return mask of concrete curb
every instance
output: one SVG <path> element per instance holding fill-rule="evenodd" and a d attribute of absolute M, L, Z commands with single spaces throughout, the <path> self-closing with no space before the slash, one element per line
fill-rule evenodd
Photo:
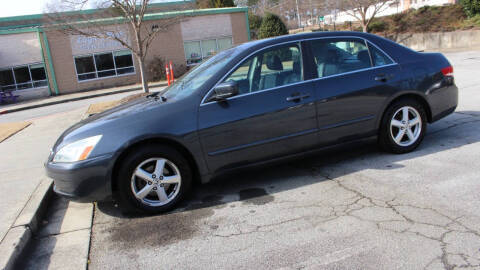
<path fill-rule="evenodd" d="M 39 227 L 42 217 L 45 213 L 49 202 L 53 195 L 53 182 L 49 179 L 44 179 L 37 187 L 29 200 L 11 228 L 10 228 L 0 245 L 0 269 L 5 270 L 13 269 L 16 262 L 20 257 Z"/>
<path fill-rule="evenodd" d="M 26 110 L 42 107 L 64 103 L 75 101 L 92 98 L 110 95 L 122 93 L 139 90 L 143 88 L 140 86 L 121 90 L 102 93 L 87 95 L 84 96 L 67 99 L 43 103 L 42 104 L 26 105 L 27 106 L 17 108 L 0 111 L 0 115 Z M 167 83 L 161 83 L 157 84 L 153 84 L 149 87 L 160 87 L 167 86 Z"/>

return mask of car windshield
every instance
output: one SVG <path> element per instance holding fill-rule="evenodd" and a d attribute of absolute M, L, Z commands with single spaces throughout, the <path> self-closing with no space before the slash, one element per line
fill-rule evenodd
<path fill-rule="evenodd" d="M 170 87 L 166 88 L 162 95 L 168 99 L 169 98 L 177 97 L 182 96 L 187 96 L 193 93 L 214 75 L 218 72 L 230 61 L 237 55 L 238 47 L 236 47 L 219 53 L 206 60 L 197 66 L 175 81 Z"/>

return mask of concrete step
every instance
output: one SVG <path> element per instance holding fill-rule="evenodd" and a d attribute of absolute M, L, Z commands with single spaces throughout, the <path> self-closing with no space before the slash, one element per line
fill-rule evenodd
<path fill-rule="evenodd" d="M 31 241 L 23 254 L 23 260 L 17 262 L 14 269 L 86 269 L 88 262 L 88 256 L 90 241 L 90 237 L 93 214 L 93 203 L 80 203 L 70 202 L 56 195 L 49 205 L 45 218 L 41 223 L 37 233 L 33 236 Z"/>

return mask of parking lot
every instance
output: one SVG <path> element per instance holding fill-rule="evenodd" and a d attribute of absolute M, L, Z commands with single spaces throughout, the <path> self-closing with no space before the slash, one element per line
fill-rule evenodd
<path fill-rule="evenodd" d="M 480 55 L 479 51 L 445 53 L 455 68 L 455 78 L 460 90 L 460 104 L 454 114 L 430 126 L 422 144 L 414 153 L 395 155 L 379 151 L 373 139 L 320 152 L 312 156 L 224 176 L 209 184 L 195 187 L 190 199 L 173 212 L 155 216 L 125 216 L 114 202 L 95 203 L 92 222 L 92 205 L 71 203 L 59 198 L 53 199 L 30 248 L 17 269 L 84 269 L 88 258 L 88 269 L 173 269 L 423 269 L 480 269 L 480 120 L 480 77 L 478 71 Z M 0 122 L 31 120 L 32 125 L 2 143 L 3 165 L 0 169 L 4 185 L 10 184 L 2 193 L 2 219 L 13 219 L 24 206 L 19 198 L 29 195 L 44 177 L 42 163 L 55 139 L 65 128 L 82 118 L 88 104 L 121 98 L 130 93 L 116 95 L 55 105 L 3 115 Z M 28 170 L 34 177 L 27 181 L 23 172 Z M 5 222 L 0 228 L 3 234 L 10 225 Z M 12 165 L 8 160 L 22 160 Z M 23 180 L 21 186 L 11 184 Z"/>
<path fill-rule="evenodd" d="M 124 216 L 114 203 L 98 203 L 95 209 L 89 258 L 89 269 L 118 268 L 126 269 L 143 268 L 172 269 L 262 269 L 266 268 L 311 269 L 480 269 L 480 78 L 479 73 L 480 51 L 446 53 L 455 68 L 455 77 L 460 90 L 460 103 L 456 113 L 430 126 L 423 143 L 416 152 L 403 155 L 388 154 L 380 151 L 372 141 L 329 150 L 305 158 L 226 176 L 210 184 L 196 187 L 191 199 L 174 212 L 151 217 Z"/>

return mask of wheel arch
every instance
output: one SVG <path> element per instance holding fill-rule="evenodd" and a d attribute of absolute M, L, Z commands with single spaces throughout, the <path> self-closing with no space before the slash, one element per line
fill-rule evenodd
<path fill-rule="evenodd" d="M 386 104 L 382 109 L 380 117 L 378 117 L 376 125 L 377 129 L 378 130 L 379 130 L 387 109 L 394 103 L 398 101 L 398 100 L 410 98 L 418 101 L 423 107 L 424 108 L 427 115 L 427 119 L 430 124 L 432 121 L 432 113 L 431 108 L 426 98 L 420 94 L 418 93 L 412 92 L 408 92 L 410 93 L 405 93 L 398 95 L 394 97 L 388 102 Z"/>
<path fill-rule="evenodd" d="M 201 182 L 200 178 L 200 174 L 199 170 L 198 165 L 192 153 L 185 146 L 178 142 L 172 139 L 168 138 L 160 137 L 155 138 L 149 138 L 138 141 L 130 145 L 122 151 L 116 159 L 112 168 L 110 180 L 110 184 L 112 192 L 113 193 L 118 190 L 117 183 L 116 179 L 117 179 L 119 168 L 120 165 L 127 156 L 135 149 L 142 146 L 152 144 L 162 144 L 167 145 L 173 148 L 181 153 L 187 160 L 193 172 L 193 178 L 194 182 Z"/>

